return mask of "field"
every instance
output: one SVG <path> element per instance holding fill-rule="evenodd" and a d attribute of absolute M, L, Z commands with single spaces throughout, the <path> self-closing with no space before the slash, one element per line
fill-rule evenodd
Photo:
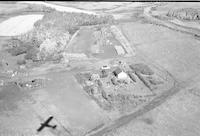
<path fill-rule="evenodd" d="M 195 75 L 199 72 L 199 53 L 200 49 L 198 45 L 199 45 L 199 41 L 192 37 L 166 28 L 150 24 L 128 23 L 121 25 L 122 30 L 124 33 L 128 38 L 134 47 L 134 45 L 135 45 L 139 51 L 150 59 L 155 61 L 156 63 L 164 68 L 168 71 L 177 79 L 183 80 L 189 78 L 190 78 Z M 192 40 L 194 42 L 191 42 L 191 38 Z"/>
<path fill-rule="evenodd" d="M 190 135 L 191 136 L 195 136 L 200 134 L 199 127 L 199 116 L 198 116 L 200 109 L 199 111 L 199 106 L 198 106 L 200 102 L 198 94 L 199 94 L 199 90 L 197 89 L 199 85 L 199 83 L 198 83 L 185 90 L 182 90 L 178 93 L 172 98 L 159 107 L 158 107 L 150 112 L 140 117 L 128 124 L 108 134 L 103 135 L 106 136 L 130 136 L 134 134 L 138 136 L 144 136 L 148 135 L 161 136 L 159 135 L 166 136 L 175 136 L 179 135 L 186 136 Z"/>
<path fill-rule="evenodd" d="M 50 111 L 50 112 L 56 115 L 55 117 L 67 128 L 68 128 L 70 132 L 74 135 L 80 135 L 87 132 L 88 131 L 103 123 L 107 119 L 108 119 L 106 115 L 97 105 L 97 104 L 90 100 L 79 85 L 77 83 L 75 79 L 71 73 L 65 72 L 61 72 L 59 73 L 54 73 L 46 75 L 47 80 L 48 79 L 53 79 L 47 84 L 47 88 L 44 89 L 46 90 L 39 90 L 47 93 L 49 97 L 45 99 L 44 103 L 46 103 L 46 99 L 48 99 L 48 104 L 43 105 Z"/>
<path fill-rule="evenodd" d="M 184 8 L 196 8 L 188 11 L 194 11 L 199 10 L 199 3 L 190 3 L 128 2 L 48 2 L 0 2 L 0 9 L 0 123 L 0 135 L 5 136 L 17 135 L 58 136 L 130 136 L 134 135 L 141 136 L 200 136 L 199 108 L 200 62 L 200 36 L 198 16 L 189 20 L 180 19 L 174 15 L 166 15 L 171 10 L 176 10 Z M 52 121 L 41 131 L 37 131 L 41 124 L 52 115 Z M 57 124 L 56 128 L 50 127 Z"/>
<path fill-rule="evenodd" d="M 95 27 L 84 27 L 78 31 L 77 36 L 72 39 L 65 50 L 67 51 L 65 52 L 80 53 L 84 53 L 89 57 L 104 58 L 102 59 L 109 58 L 113 58 L 117 56 L 117 53 L 114 47 L 114 45 L 121 45 L 112 35 L 112 34 L 108 27 L 104 26 L 106 27 L 99 30 Z"/>

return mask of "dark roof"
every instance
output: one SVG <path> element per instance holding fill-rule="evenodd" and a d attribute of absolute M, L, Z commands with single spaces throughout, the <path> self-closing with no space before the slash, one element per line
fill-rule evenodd
<path fill-rule="evenodd" d="M 116 75 L 117 75 L 123 71 L 118 67 L 119 68 L 117 68 L 112 72 Z"/>

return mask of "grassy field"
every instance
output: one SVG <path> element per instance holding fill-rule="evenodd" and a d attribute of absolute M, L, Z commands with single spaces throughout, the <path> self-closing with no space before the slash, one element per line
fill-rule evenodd
<path fill-rule="evenodd" d="M 199 107 L 200 101 L 199 96 L 192 94 L 191 91 L 193 89 L 187 89 L 181 91 L 177 94 L 171 99 L 159 107 L 141 117 L 134 121 L 108 134 L 103 135 L 106 136 L 132 136 L 132 134 L 139 136 L 179 136 L 177 135 L 186 136 L 196 136 L 200 134 L 200 130 L 199 125 L 200 127 L 199 116 L 200 111 Z M 197 89 L 199 85 L 199 83 L 195 85 L 197 86 L 196 90 L 199 94 L 199 89 Z"/>
<path fill-rule="evenodd" d="M 128 23 L 121 25 L 122 30 L 124 33 L 128 38 L 134 47 L 135 45 L 138 50 L 138 51 L 161 66 L 167 70 L 176 78 L 182 80 L 186 79 L 195 75 L 200 72 L 199 71 L 200 66 L 199 64 L 199 60 L 200 58 L 199 53 L 200 49 L 198 45 L 199 45 L 200 42 L 196 39 L 191 36 L 162 27 L 150 24 L 131 23 Z"/>
<path fill-rule="evenodd" d="M 48 95 L 50 97 L 44 100 L 51 104 L 46 105 L 47 109 L 52 113 L 54 113 L 56 118 L 57 118 L 62 122 L 64 126 L 70 130 L 72 134 L 77 135 L 81 135 L 90 130 L 103 123 L 104 123 L 105 119 L 107 118 L 105 113 L 100 109 L 96 103 L 89 98 L 82 89 L 80 85 L 78 84 L 73 76 L 73 74 L 68 72 L 61 72 L 57 73 L 54 73 L 46 75 L 46 78 L 50 79 L 50 81 L 47 85 L 47 88 L 44 90 Z"/>
<path fill-rule="evenodd" d="M 66 52 L 77 53 L 85 53 L 88 57 L 92 57 L 103 58 L 103 59 L 107 58 L 111 58 L 117 56 L 117 54 L 115 50 L 113 45 L 117 45 L 121 44 L 115 39 L 113 38 L 109 38 L 105 40 L 109 40 L 114 44 L 112 45 L 101 45 L 101 43 L 97 43 L 97 39 L 95 39 L 94 34 L 95 28 L 91 27 L 85 27 L 81 29 L 77 35 L 70 43 L 66 49 Z M 94 53 L 96 52 L 92 51 L 92 48 L 99 48 L 96 50 L 100 50 L 99 53 Z M 100 44 L 96 47 L 93 47 L 96 45 L 94 44 Z"/>

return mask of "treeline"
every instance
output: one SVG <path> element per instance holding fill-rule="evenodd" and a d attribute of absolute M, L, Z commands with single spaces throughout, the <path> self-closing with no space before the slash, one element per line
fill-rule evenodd
<path fill-rule="evenodd" d="M 76 30 L 77 29 L 81 26 L 95 25 L 102 24 L 112 24 L 115 22 L 113 16 L 109 15 L 104 16 L 96 15 L 92 15 L 81 13 L 70 13 L 54 11 L 53 12 L 47 13 L 44 15 L 43 19 L 35 23 L 35 27 L 47 27 L 45 28 L 54 27 L 62 30 L 69 31 L 70 34 L 74 33 Z"/>
<path fill-rule="evenodd" d="M 168 15 L 166 16 L 173 17 L 184 20 L 200 20 L 200 13 L 199 9 L 189 8 L 183 8 L 181 9 L 171 10 L 166 14 Z"/>

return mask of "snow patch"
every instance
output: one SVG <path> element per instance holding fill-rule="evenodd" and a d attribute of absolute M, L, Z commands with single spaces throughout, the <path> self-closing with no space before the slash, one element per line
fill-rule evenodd
<path fill-rule="evenodd" d="M 43 15 L 39 14 L 34 14 L 30 15 L 21 15 L 13 17 L 10 18 L 6 20 L 1 23 L 0 24 L 0 36 L 16 36 L 27 32 L 31 30 L 32 28 L 33 30 L 34 23 L 39 20 L 43 18 Z"/>

